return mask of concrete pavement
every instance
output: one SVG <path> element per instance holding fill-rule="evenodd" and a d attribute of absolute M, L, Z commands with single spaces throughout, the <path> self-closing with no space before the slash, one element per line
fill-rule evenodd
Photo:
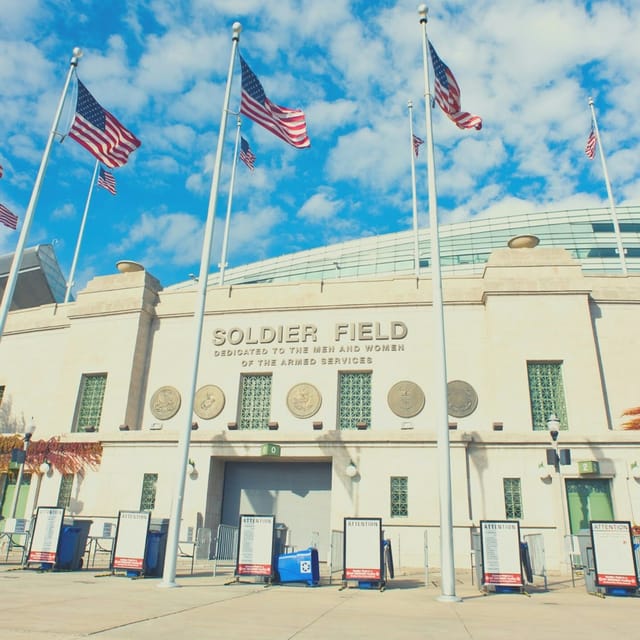
<path fill-rule="evenodd" d="M 456 604 L 439 602 L 438 573 L 431 572 L 429 586 L 424 587 L 424 573 L 406 574 L 389 581 L 386 591 L 340 588 L 340 581 L 315 587 L 248 583 L 225 584 L 234 579 L 230 573 L 214 577 L 208 567 L 199 566 L 197 575 L 178 575 L 179 588 L 159 588 L 160 578 L 133 579 L 99 570 L 42 573 L 34 569 L 22 570 L 16 565 L 0 565 L 0 637 L 9 640 L 68 640 L 90 637 L 108 640 L 216 639 L 310 640 L 347 639 L 428 639 L 432 638 L 490 640 L 576 638 L 585 639 L 634 638 L 640 636 L 640 599 L 627 597 L 600 598 L 587 594 L 581 579 L 574 588 L 566 577 L 550 578 L 548 592 L 537 586 L 529 589 L 530 595 L 510 594 L 483 594 L 472 584 L 470 572 L 457 573 L 457 594 L 462 600 Z"/>

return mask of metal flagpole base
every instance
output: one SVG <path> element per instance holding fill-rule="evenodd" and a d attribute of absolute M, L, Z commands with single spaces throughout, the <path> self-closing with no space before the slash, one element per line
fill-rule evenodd
<path fill-rule="evenodd" d="M 459 597 L 455 595 L 441 595 L 436 598 L 438 602 L 442 602 L 455 603 L 462 602 L 462 598 Z"/>
<path fill-rule="evenodd" d="M 175 582 L 171 581 L 168 582 L 162 581 L 158 584 L 158 588 L 180 588 L 178 587 L 182 586 Z"/>

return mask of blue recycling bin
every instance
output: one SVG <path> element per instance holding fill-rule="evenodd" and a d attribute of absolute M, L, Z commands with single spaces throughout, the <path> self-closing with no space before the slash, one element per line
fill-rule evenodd
<path fill-rule="evenodd" d="M 162 571 L 162 564 L 160 561 L 164 554 L 166 532 L 156 531 L 149 531 L 147 535 L 147 542 L 145 554 L 145 575 L 150 576 L 160 576 Z"/>
<path fill-rule="evenodd" d="M 77 547 L 80 540 L 81 528 L 73 526 L 63 526 L 58 543 L 58 550 L 56 568 L 63 570 L 72 570 L 80 568 L 76 566 L 77 552 Z"/>
<path fill-rule="evenodd" d="M 310 586 L 314 586 L 318 584 L 320 579 L 319 572 L 319 562 L 317 549 L 313 548 L 309 548 L 297 552 L 279 555 L 277 559 L 277 572 L 280 583 L 295 582 L 304 582 Z"/>

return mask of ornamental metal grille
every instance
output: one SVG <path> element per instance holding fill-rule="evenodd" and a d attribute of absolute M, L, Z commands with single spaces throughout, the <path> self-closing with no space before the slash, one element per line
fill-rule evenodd
<path fill-rule="evenodd" d="M 355 429 L 358 423 L 365 423 L 369 429 L 371 421 L 371 386 L 372 376 L 371 372 L 340 372 L 339 377 L 339 390 L 338 425 L 340 429 Z"/>
<path fill-rule="evenodd" d="M 75 431 L 85 431 L 89 429 L 93 429 L 97 430 L 100 425 L 101 414 L 106 386 L 107 374 L 94 374 L 90 375 L 83 375 L 81 381 L 79 406 Z"/>
<path fill-rule="evenodd" d="M 156 493 L 158 474 L 156 473 L 145 473 L 143 477 L 142 490 L 140 504 L 140 511 L 151 511 L 155 508 Z"/>
<path fill-rule="evenodd" d="M 74 476 L 73 474 L 64 474 L 62 477 L 58 495 L 57 503 L 57 507 L 66 509 L 69 507 L 71 499 Z"/>
<path fill-rule="evenodd" d="M 268 424 L 270 417 L 271 395 L 271 388 L 272 378 L 271 374 L 258 374 L 254 375 L 243 375 L 241 378 L 241 391 L 240 408 L 238 424 L 240 429 L 268 429 Z"/>
<path fill-rule="evenodd" d="M 505 511 L 507 519 L 521 519 L 523 516 L 522 502 L 521 483 L 520 478 L 504 478 L 503 481 L 504 493 Z"/>
<path fill-rule="evenodd" d="M 408 477 L 390 477 L 390 513 L 391 517 L 404 517 L 408 516 Z"/>
<path fill-rule="evenodd" d="M 549 417 L 554 413 L 560 422 L 560 430 L 568 430 L 568 424 L 562 375 L 562 364 L 551 362 L 528 362 L 527 367 L 529 388 L 533 430 L 546 430 Z"/>

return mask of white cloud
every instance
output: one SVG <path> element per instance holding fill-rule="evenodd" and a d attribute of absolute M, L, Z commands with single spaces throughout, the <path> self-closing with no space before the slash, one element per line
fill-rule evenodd
<path fill-rule="evenodd" d="M 344 206 L 344 203 L 336 199 L 334 190 L 324 188 L 312 196 L 305 202 L 297 213 L 297 217 L 312 223 L 324 222 L 328 222 L 334 219 Z"/>

